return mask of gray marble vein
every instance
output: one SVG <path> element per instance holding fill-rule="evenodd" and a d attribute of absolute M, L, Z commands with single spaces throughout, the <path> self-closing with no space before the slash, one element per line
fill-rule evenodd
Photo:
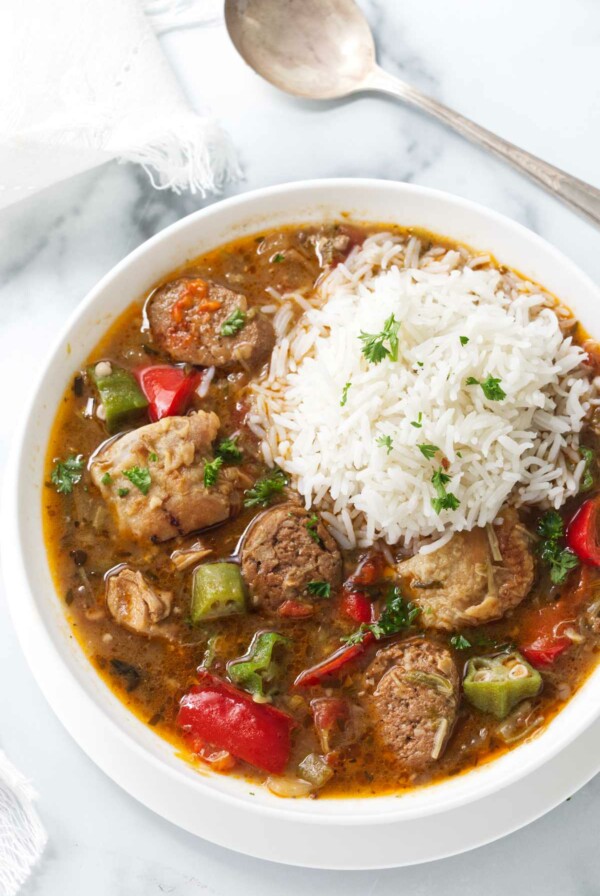
<path fill-rule="evenodd" d="M 431 893 L 548 896 L 567 893 L 590 896 L 599 890 L 600 777 L 544 818 L 497 843 L 432 865 L 375 873 L 335 873 L 289 869 L 236 855 L 187 835 L 136 803 L 100 772 L 68 736 L 44 700 L 20 653 L 0 595 L 0 744 L 36 785 L 50 841 L 43 863 L 23 891 L 24 895 L 148 896 L 171 893 L 181 896 L 270 896 L 324 893 L 334 896 L 427 896 Z M 236 56 L 221 27 L 164 34 L 162 43 L 191 101 L 200 109 L 209 104 L 233 135 L 246 176 L 226 193 L 305 178 L 348 175 L 404 180 L 453 192 L 503 212 L 548 238 L 594 278 L 600 279 L 599 233 L 514 172 L 419 113 L 384 98 L 363 97 L 341 104 L 315 105 L 286 98 L 254 76 Z M 600 184 L 600 4 L 595 0 L 459 0 L 362 0 L 374 28 L 382 65 L 506 137 L 583 178 Z M 154 191 L 143 170 L 113 163 L 81 175 L 0 214 L 0 376 L 3 412 L 0 416 L 0 463 L 4 460 L 12 432 L 43 357 L 70 312 L 102 275 L 146 238 L 213 199 Z"/>

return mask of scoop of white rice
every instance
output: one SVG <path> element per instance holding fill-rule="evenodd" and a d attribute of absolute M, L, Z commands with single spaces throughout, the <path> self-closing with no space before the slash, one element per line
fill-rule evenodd
<path fill-rule="evenodd" d="M 541 503 L 558 508 L 577 491 L 584 464 L 578 453 L 578 434 L 591 397 L 591 385 L 583 367 L 584 351 L 563 336 L 549 296 L 514 274 L 503 275 L 483 258 L 473 260 L 466 252 L 433 248 L 419 258 L 419 241 L 378 233 L 322 280 L 314 296 L 274 296 L 282 303 L 274 318 L 280 338 L 267 376 L 254 386 L 250 425 L 261 438 L 264 458 L 285 470 L 308 505 L 320 507 L 342 545 L 369 545 L 376 539 L 406 543 L 433 536 L 437 547 L 455 531 L 484 525 L 495 519 L 504 503 Z M 364 358 L 360 334 L 378 334 L 391 314 L 399 321 L 397 362 L 388 357 L 376 365 Z M 435 511 L 433 474 L 442 468 L 450 478 L 444 487 L 460 502 L 455 510 Z M 468 377 L 483 381 L 490 376 L 498 379 L 507 398 L 490 401 L 480 385 L 467 385 Z M 292 325 L 294 302 L 310 308 Z M 434 445 L 440 449 L 433 458 L 425 457 L 418 445 Z"/>

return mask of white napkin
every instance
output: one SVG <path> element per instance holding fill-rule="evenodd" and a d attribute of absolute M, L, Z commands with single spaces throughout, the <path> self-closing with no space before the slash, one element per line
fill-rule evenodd
<path fill-rule="evenodd" d="M 168 65 L 149 22 L 155 20 L 158 30 L 202 21 L 203 4 L 189 0 L 19 0 L 2 0 L 0 7 L 0 207 L 10 204 L 51 184 L 114 158 L 141 163 L 155 187 L 204 193 L 219 190 L 228 179 L 238 177 L 239 171 L 230 139 L 213 118 L 191 111 Z M 205 0 L 204 15 L 213 19 L 216 13 L 214 0 Z M 211 78 L 211 71 L 202 71 L 202 59 L 198 60 L 198 78 Z M 154 15 L 146 18 L 144 8 Z"/>
<path fill-rule="evenodd" d="M 4 753 L 0 750 L 0 896 L 14 896 L 28 877 L 45 847 L 47 837 L 32 803 L 35 794 L 30 785 L 10 762 Z"/>

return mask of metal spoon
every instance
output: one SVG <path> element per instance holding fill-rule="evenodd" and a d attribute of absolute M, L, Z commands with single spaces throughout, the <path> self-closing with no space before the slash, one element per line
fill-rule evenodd
<path fill-rule="evenodd" d="M 574 177 L 495 135 L 399 79 L 387 73 L 377 65 L 373 37 L 366 19 L 353 0 L 225 0 L 225 18 L 229 34 L 240 55 L 256 72 L 276 87 L 295 96 L 312 99 L 337 99 L 364 91 L 377 91 L 392 95 L 430 113 L 472 141 L 492 151 L 596 224 L 600 226 L 600 190 Z"/>

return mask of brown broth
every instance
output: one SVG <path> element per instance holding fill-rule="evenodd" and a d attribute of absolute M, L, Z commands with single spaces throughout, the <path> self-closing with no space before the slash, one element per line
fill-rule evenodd
<path fill-rule="evenodd" d="M 175 723 L 180 698 L 194 682 L 196 670 L 202 661 L 211 635 L 218 635 L 213 673 L 224 676 L 226 660 L 244 654 L 255 631 L 267 626 L 258 613 L 249 613 L 193 628 L 186 622 L 193 569 L 177 571 L 169 559 L 172 551 L 195 540 L 193 536 L 179 537 L 163 544 L 140 544 L 120 537 L 87 470 L 71 495 L 57 494 L 49 478 L 56 459 L 81 454 L 87 459 L 108 436 L 102 423 L 84 416 L 85 404 L 94 393 L 91 384 L 75 370 L 73 385 L 66 391 L 56 415 L 48 447 L 43 502 L 44 529 L 51 571 L 77 640 L 105 683 L 134 714 L 172 743 L 191 761 L 195 761 Z M 492 759 L 508 749 L 499 737 L 495 720 L 474 710 L 463 699 L 454 732 L 444 755 L 428 772 L 416 778 L 405 774 L 380 748 L 372 731 L 340 755 L 335 774 L 318 795 L 339 796 L 382 794 L 456 775 Z M 305 238 L 314 228 L 286 228 L 240 239 L 218 248 L 175 271 L 163 283 L 189 270 L 246 294 L 250 303 L 259 307 L 272 301 L 265 289 L 268 285 L 282 291 L 313 285 L 321 273 L 317 258 L 306 258 Z M 308 753 L 321 751 L 312 724 L 309 700 L 316 696 L 341 694 L 358 700 L 364 668 L 374 654 L 371 650 L 340 679 L 301 693 L 289 690 L 296 675 L 337 648 L 356 625 L 339 617 L 339 597 L 333 597 L 312 620 L 281 620 L 275 627 L 293 640 L 273 704 L 293 714 L 297 720 L 290 770 Z M 141 570 L 148 580 L 174 593 L 173 617 L 178 620 L 178 641 L 153 640 L 124 630 L 110 617 L 105 605 L 105 575 L 123 562 Z M 143 303 L 133 302 L 111 327 L 85 363 L 108 359 L 124 368 L 170 361 L 156 349 L 143 325 Z M 589 632 L 585 641 L 565 652 L 544 674 L 544 690 L 532 703 L 546 724 L 565 703 L 565 683 L 572 694 L 596 665 L 599 641 Z M 243 418 L 243 393 L 248 374 L 217 374 L 206 399 L 195 399 L 192 408 L 217 411 L 224 435 L 238 429 Z M 546 597 L 534 588 L 531 596 L 502 620 L 476 630 L 499 643 L 518 643 L 521 626 Z M 233 520 L 199 536 L 213 552 L 211 560 L 230 556 L 255 512 L 246 510 Z M 240 443 L 245 452 L 244 470 L 253 480 L 264 472 L 253 435 L 243 428 Z M 266 775 L 239 762 L 233 773 L 260 782 Z M 358 553 L 344 552 L 344 575 L 352 573 L 358 560 Z M 419 232 L 422 240 L 454 248 L 452 241 Z M 388 225 L 360 225 L 368 233 L 384 230 L 408 232 Z M 459 667 L 478 650 L 455 652 Z M 427 637 L 448 645 L 448 635 L 427 631 Z M 590 579 L 590 600 L 600 581 L 595 569 Z"/>

